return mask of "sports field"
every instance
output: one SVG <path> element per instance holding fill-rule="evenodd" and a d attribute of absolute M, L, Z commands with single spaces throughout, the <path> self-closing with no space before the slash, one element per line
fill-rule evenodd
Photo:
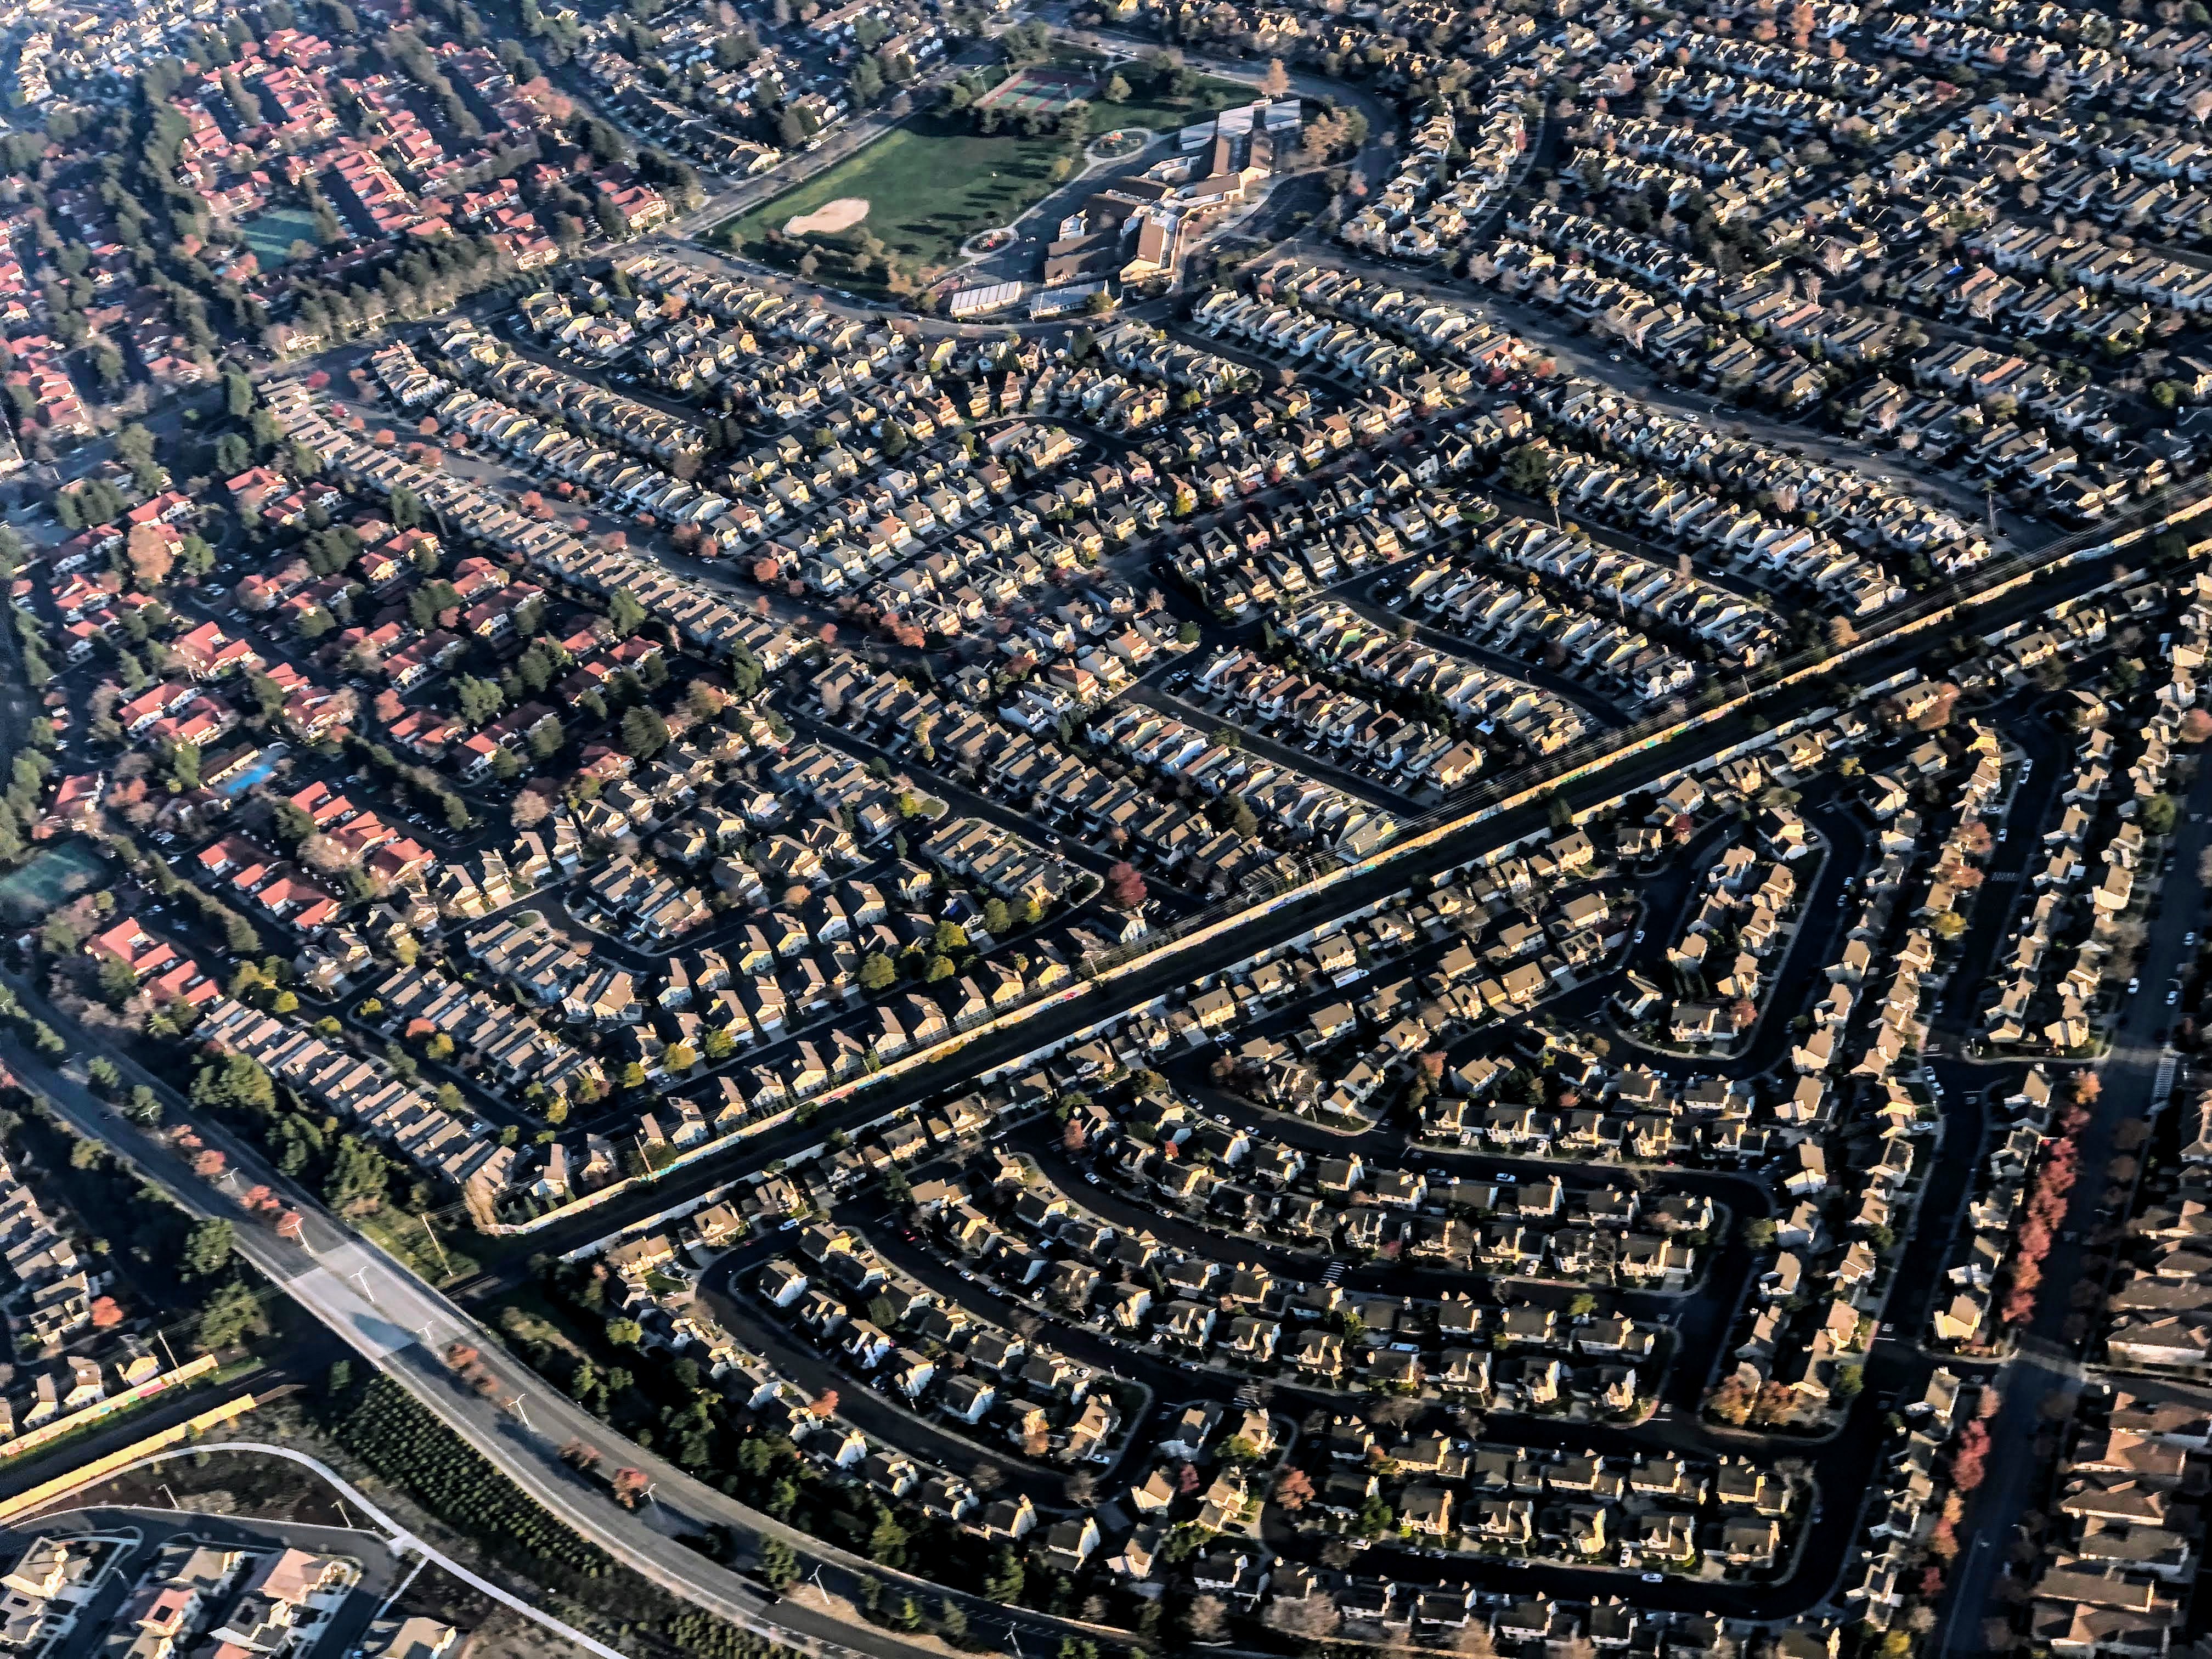
<path fill-rule="evenodd" d="M 880 262 L 888 257 L 910 276 L 953 263 L 963 243 L 980 231 L 1010 223 L 1055 188 L 1052 169 L 1079 139 L 1049 134 L 1031 137 L 1018 131 L 1023 115 L 1051 112 L 1039 99 L 1076 100 L 1077 89 L 1095 88 L 1096 79 L 1082 66 L 1052 64 L 1026 68 L 982 96 L 1003 119 L 1000 132 L 980 133 L 970 114 L 934 112 L 917 116 L 814 177 L 750 210 L 722 228 L 738 234 L 746 252 L 779 264 L 796 264 L 799 249 L 812 248 L 820 281 L 872 294 L 886 293 L 890 277 Z M 1184 98 L 1139 94 L 1120 105 L 1091 100 L 1084 130 L 1093 137 L 1121 127 L 1170 130 L 1257 95 L 1252 87 L 1209 76 Z M 997 101 L 1008 94 L 1020 102 Z"/>
<path fill-rule="evenodd" d="M 977 133 L 967 121 L 933 114 L 918 117 L 795 188 L 739 217 L 735 227 L 748 250 L 759 252 L 771 228 L 781 234 L 795 221 L 831 251 L 860 246 L 862 236 L 872 236 L 909 273 L 951 262 L 962 243 L 975 233 L 1009 222 L 1053 189 L 1052 164 L 1066 149 L 1057 137 Z M 850 228 L 827 234 L 829 226 L 841 218 Z"/>
<path fill-rule="evenodd" d="M 1099 84 L 1094 76 L 1079 69 L 1050 65 L 1024 67 L 977 99 L 976 106 L 999 109 L 1015 116 L 1034 113 L 1057 114 L 1077 102 L 1094 99 Z"/>

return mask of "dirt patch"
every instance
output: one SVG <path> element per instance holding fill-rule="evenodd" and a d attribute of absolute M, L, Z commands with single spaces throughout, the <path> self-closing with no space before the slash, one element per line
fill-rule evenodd
<path fill-rule="evenodd" d="M 843 231 L 860 223 L 866 218 L 870 210 L 870 201 L 865 198 L 842 198 L 831 201 L 809 213 L 792 217 L 784 226 L 785 234 L 834 234 Z"/>
<path fill-rule="evenodd" d="M 871 1629 L 878 1628 L 851 1599 L 825 1592 L 811 1583 L 801 1583 L 787 1592 L 793 1599 L 817 1607 L 841 1621 Z M 970 1656 L 927 1630 L 898 1631 L 896 1638 L 901 1643 L 947 1656 L 949 1659 L 973 1659 Z M 894 1607 L 907 1597 L 902 1587 L 886 1586 L 886 1605 Z M 934 1602 L 927 1596 L 916 1595 L 917 1611 L 926 1613 L 934 1610 Z"/>

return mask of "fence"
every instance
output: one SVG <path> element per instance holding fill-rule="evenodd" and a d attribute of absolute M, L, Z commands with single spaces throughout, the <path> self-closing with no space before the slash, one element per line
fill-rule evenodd
<path fill-rule="evenodd" d="M 154 1452 L 168 1448 L 252 1411 L 258 1402 L 254 1395 L 247 1394 L 234 1397 L 188 1419 L 0 1501 L 0 1525 L 94 1483 Z"/>

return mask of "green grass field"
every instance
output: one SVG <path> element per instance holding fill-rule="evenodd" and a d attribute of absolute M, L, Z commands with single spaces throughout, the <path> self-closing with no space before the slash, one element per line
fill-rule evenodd
<path fill-rule="evenodd" d="M 1224 108 L 1249 103 L 1260 95 L 1255 87 L 1210 76 L 1201 82 L 1192 97 L 1182 100 L 1139 94 L 1118 106 L 1100 100 L 1091 107 L 1090 125 L 1093 135 L 1120 129 L 1142 127 L 1155 131 L 1173 131 Z"/>
<path fill-rule="evenodd" d="M 1014 130 L 981 134 L 967 116 L 930 112 L 915 118 L 815 177 L 730 222 L 749 254 L 795 264 L 796 251 L 782 258 L 767 244 L 769 233 L 841 198 L 865 198 L 871 205 L 866 219 L 844 232 L 811 234 L 823 280 L 878 295 L 885 290 L 885 274 L 879 267 L 856 270 L 854 258 L 875 242 L 910 276 L 953 261 L 962 243 L 978 232 L 1011 222 L 1054 189 L 1054 163 L 1071 151 L 1067 137 L 1049 134 L 1031 137 Z M 1257 95 L 1251 87 L 1210 77 L 1185 100 L 1140 94 L 1119 106 L 1094 101 L 1088 111 L 1087 137 L 1125 127 L 1169 131 Z"/>
<path fill-rule="evenodd" d="M 848 231 L 813 238 L 832 253 L 824 264 L 836 266 L 836 251 L 859 246 L 862 234 L 872 235 L 910 273 L 950 262 L 962 242 L 979 231 L 1007 223 L 1053 189 L 1052 167 L 1066 146 L 1057 136 L 1030 137 L 1012 131 L 985 136 L 972 130 L 963 117 L 919 116 L 826 171 L 734 222 L 748 251 L 760 252 L 769 231 L 842 198 L 866 198 L 871 205 L 866 219 Z"/>

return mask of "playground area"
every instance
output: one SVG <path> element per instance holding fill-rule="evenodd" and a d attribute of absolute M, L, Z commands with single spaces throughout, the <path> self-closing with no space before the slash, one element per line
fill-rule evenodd
<path fill-rule="evenodd" d="M 1096 76 L 1084 70 L 1060 65 L 1036 65 L 1022 69 L 977 99 L 975 107 L 997 109 L 1015 116 L 1060 113 L 1077 103 L 1094 99 L 1100 85 Z"/>

